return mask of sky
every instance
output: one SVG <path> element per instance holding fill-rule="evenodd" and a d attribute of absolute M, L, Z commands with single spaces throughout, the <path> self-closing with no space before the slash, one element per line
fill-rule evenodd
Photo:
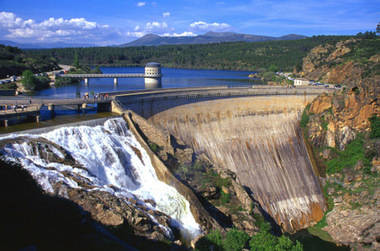
<path fill-rule="evenodd" d="M 0 0 L 0 40 L 7 40 L 25 43 L 47 43 L 56 42 L 77 43 L 99 45 L 115 45 L 125 43 L 136 39 L 146 34 L 152 33 L 164 36 L 193 36 L 205 33 L 209 31 L 222 32 L 227 31 L 241 33 L 272 36 L 280 36 L 288 34 L 299 34 L 308 36 L 317 35 L 350 35 L 369 30 L 373 32 L 380 21 L 380 0 L 305 0 L 301 1 L 289 0 L 230 0 L 218 1 L 196 0 L 157 0 L 153 1 L 115 0 Z"/>

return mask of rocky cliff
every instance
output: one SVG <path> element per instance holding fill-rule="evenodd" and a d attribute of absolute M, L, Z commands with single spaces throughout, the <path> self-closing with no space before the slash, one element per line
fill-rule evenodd
<path fill-rule="evenodd" d="M 304 112 L 301 123 L 304 127 L 306 137 L 311 144 L 320 170 L 321 179 L 329 206 L 329 211 L 322 222 L 317 224 L 317 228 L 327 231 L 335 242 L 347 245 L 360 250 L 366 248 L 379 249 L 380 227 L 379 175 L 380 167 L 380 140 L 378 135 L 380 115 L 380 39 L 350 39 L 336 44 L 327 44 L 314 48 L 303 61 L 303 73 L 307 78 L 332 83 L 344 85 L 342 89 L 331 94 L 322 95 L 316 98 Z"/>

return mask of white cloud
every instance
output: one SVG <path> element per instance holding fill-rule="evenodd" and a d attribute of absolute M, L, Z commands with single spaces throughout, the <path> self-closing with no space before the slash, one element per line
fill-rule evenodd
<path fill-rule="evenodd" d="M 169 27 L 169 25 L 165 22 L 152 21 L 150 22 L 145 23 L 145 25 L 137 25 L 134 27 L 134 31 L 127 31 L 126 33 L 127 37 L 140 37 L 145 35 L 149 33 L 160 34 L 169 34 L 174 31 L 174 28 Z"/>
<path fill-rule="evenodd" d="M 198 21 L 190 24 L 190 28 L 196 31 L 225 31 L 230 29 L 231 27 L 229 24 L 225 23 L 219 23 L 215 22 L 213 23 L 209 23 L 202 21 Z"/>
<path fill-rule="evenodd" d="M 191 36 L 196 36 L 198 35 L 190 31 L 184 31 L 186 32 L 178 33 L 166 33 L 162 34 L 162 36 L 173 37 Z"/>
<path fill-rule="evenodd" d="M 11 12 L 0 12 L 0 35 L 12 39 L 20 41 L 27 39 L 28 42 L 35 40 L 36 41 L 59 41 L 82 42 L 97 42 L 95 41 L 102 42 L 106 41 L 111 37 L 114 39 L 121 35 L 115 30 L 110 28 L 109 25 L 102 25 L 92 21 L 89 21 L 84 18 L 74 18 L 68 19 L 51 17 L 40 22 L 30 19 L 25 20 L 17 16 Z"/>
<path fill-rule="evenodd" d="M 142 7 L 146 5 L 146 2 L 138 2 L 137 5 L 137 7 Z"/>
<path fill-rule="evenodd" d="M 144 32 L 134 31 L 136 32 L 128 32 L 130 31 L 126 32 L 126 37 L 136 37 L 138 38 L 143 36 L 147 34 Z"/>
<path fill-rule="evenodd" d="M 162 29 L 164 29 L 168 28 L 168 26 L 166 22 L 161 22 L 163 23 L 157 22 L 148 22 L 145 27 L 147 31 L 154 31 Z"/>
<path fill-rule="evenodd" d="M 163 15 L 162 16 L 164 17 L 168 17 L 172 14 L 169 12 L 165 12 L 161 14 Z"/>

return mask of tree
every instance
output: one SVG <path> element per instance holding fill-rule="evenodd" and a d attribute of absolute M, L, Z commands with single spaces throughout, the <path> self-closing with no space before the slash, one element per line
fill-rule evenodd
<path fill-rule="evenodd" d="M 75 50 L 73 65 L 75 68 L 80 68 L 80 67 L 79 61 L 78 54 Z"/>
<path fill-rule="evenodd" d="M 268 232 L 264 230 L 261 230 L 261 231 L 252 237 L 249 243 L 250 247 L 251 247 L 251 251 L 269 251 L 273 250 L 277 243 L 277 238 Z"/>
<path fill-rule="evenodd" d="M 273 72 L 277 72 L 278 71 L 278 67 L 276 65 L 272 64 L 271 64 L 268 69 L 268 71 Z"/>
<path fill-rule="evenodd" d="M 226 234 L 226 238 L 223 241 L 223 246 L 225 250 L 230 251 L 238 251 L 242 250 L 249 239 L 249 235 L 246 233 L 242 231 L 240 231 L 236 229 L 232 229 Z"/>
<path fill-rule="evenodd" d="M 221 251 L 223 250 L 222 245 L 222 236 L 219 230 L 212 230 L 210 233 L 200 239 L 196 244 L 196 250 L 203 251 L 208 251 L 211 249 L 215 251 Z"/>
<path fill-rule="evenodd" d="M 376 29 L 376 33 L 380 35 L 380 21 L 377 25 Z"/>
<path fill-rule="evenodd" d="M 27 90 L 31 91 L 35 90 L 35 89 L 37 85 L 37 79 L 34 75 L 32 71 L 28 70 L 25 70 L 22 74 L 22 81 L 23 87 Z"/>

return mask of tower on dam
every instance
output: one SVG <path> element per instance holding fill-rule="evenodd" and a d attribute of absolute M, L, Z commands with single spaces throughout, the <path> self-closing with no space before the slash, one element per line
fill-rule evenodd
<path fill-rule="evenodd" d="M 151 63 L 147 63 L 145 67 L 145 88 L 148 89 L 157 88 L 161 88 L 161 76 L 162 78 L 161 70 L 161 66 L 159 63 L 153 62 L 149 62 Z"/>

